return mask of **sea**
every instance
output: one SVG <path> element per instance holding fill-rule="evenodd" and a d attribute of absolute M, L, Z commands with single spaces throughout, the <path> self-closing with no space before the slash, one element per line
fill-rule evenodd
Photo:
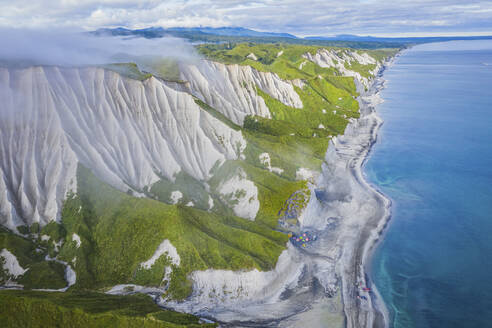
<path fill-rule="evenodd" d="M 371 183 L 392 200 L 392 217 L 382 241 L 375 252 L 370 265 L 370 275 L 381 294 L 390 314 L 390 327 L 399 328 L 414 327 L 418 328 L 435 327 L 443 328 L 492 327 L 492 41 L 454 41 L 420 45 L 404 51 L 384 74 L 386 86 L 381 95 L 385 102 L 377 107 L 377 111 L 384 121 L 376 143 L 364 168 L 365 175 Z"/>

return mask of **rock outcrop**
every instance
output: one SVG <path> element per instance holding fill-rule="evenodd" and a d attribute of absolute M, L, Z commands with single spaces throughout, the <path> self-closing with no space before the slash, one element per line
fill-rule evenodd
<path fill-rule="evenodd" d="M 237 159 L 247 144 L 239 131 L 235 131 L 199 107 L 190 94 L 176 90 L 164 82 L 153 77 L 143 81 L 133 80 L 100 68 L 77 68 L 31 67 L 23 69 L 0 68 L 0 100 L 2 105 L 0 124 L 0 224 L 12 228 L 18 225 L 38 222 L 43 225 L 58 218 L 67 193 L 76 191 L 76 171 L 78 162 L 89 168 L 102 180 L 122 191 L 132 190 L 135 196 L 145 187 L 159 180 L 161 176 L 173 180 L 175 174 L 182 170 L 198 180 L 209 179 L 212 167 L 229 159 Z"/>

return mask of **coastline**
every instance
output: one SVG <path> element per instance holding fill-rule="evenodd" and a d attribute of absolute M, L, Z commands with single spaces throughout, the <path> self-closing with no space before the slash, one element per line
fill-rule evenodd
<path fill-rule="evenodd" d="M 377 139 L 378 132 L 383 122 L 374 109 L 382 101 L 378 94 L 384 87 L 383 71 L 393 62 L 394 57 L 382 64 L 368 88 L 359 83 L 360 118 L 350 120 L 343 135 L 332 139 L 326 153 L 321 173 L 310 187 L 312 195 L 304 212 L 299 219 L 302 230 L 314 233 L 319 237 L 309 248 L 300 249 L 291 245 L 282 253 L 274 270 L 266 272 L 246 271 L 207 270 L 194 276 L 194 294 L 183 302 L 170 301 L 158 296 L 155 301 L 163 307 L 194 314 L 217 322 L 226 327 L 290 327 L 308 323 L 312 327 L 348 327 L 386 327 L 388 323 L 388 313 L 377 290 L 368 279 L 366 269 L 378 240 L 390 217 L 391 201 L 366 180 L 362 170 Z M 364 294 L 365 300 L 358 298 L 362 290 L 359 286 L 371 286 L 372 292 Z"/>
<path fill-rule="evenodd" d="M 400 53 L 384 62 L 368 90 L 359 97 L 361 117 L 354 124 L 354 129 L 366 128 L 368 139 L 360 140 L 359 144 L 363 148 L 353 158 L 347 161 L 353 179 L 368 192 L 379 205 L 380 211 L 374 212 L 360 229 L 359 239 L 356 246 L 352 261 L 354 272 L 342 271 L 342 290 L 346 327 L 375 327 L 379 328 L 388 327 L 389 321 L 389 313 L 383 300 L 376 287 L 369 278 L 369 274 L 372 257 L 391 219 L 391 209 L 392 201 L 366 179 L 364 167 L 371 155 L 374 146 L 377 142 L 379 131 L 384 122 L 378 114 L 375 107 L 384 101 L 378 94 L 384 89 L 385 80 L 383 74 L 400 54 Z M 355 295 L 353 286 L 361 284 L 371 289 L 366 305 Z M 351 143 L 345 140 L 344 143 Z"/>

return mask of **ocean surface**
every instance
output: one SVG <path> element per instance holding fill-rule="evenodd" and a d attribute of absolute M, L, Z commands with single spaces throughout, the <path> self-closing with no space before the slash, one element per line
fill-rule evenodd
<path fill-rule="evenodd" d="M 376 109 L 385 122 L 364 171 L 369 181 L 393 200 L 391 223 L 372 260 L 370 274 L 381 293 L 391 316 L 390 326 L 395 328 L 408 327 L 424 328 L 429 327 L 449 328 L 454 327 L 492 327 L 492 41 L 460 41 L 417 46 L 404 52 L 384 74 L 387 84 L 381 94 L 385 102 Z"/>

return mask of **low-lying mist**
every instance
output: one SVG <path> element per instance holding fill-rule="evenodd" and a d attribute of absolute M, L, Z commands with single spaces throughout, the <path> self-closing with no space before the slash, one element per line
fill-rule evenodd
<path fill-rule="evenodd" d="M 82 66 L 103 65 L 117 63 L 134 62 L 140 67 L 148 68 L 147 63 L 162 59 L 169 59 L 183 61 L 193 61 L 198 59 L 199 57 L 192 45 L 183 39 L 168 37 L 152 39 L 129 37 L 101 36 L 95 36 L 86 33 L 70 31 L 41 31 L 12 29 L 8 30 L 2 29 L 0 33 L 0 65 L 21 67 L 37 65 L 76 66 Z"/>

